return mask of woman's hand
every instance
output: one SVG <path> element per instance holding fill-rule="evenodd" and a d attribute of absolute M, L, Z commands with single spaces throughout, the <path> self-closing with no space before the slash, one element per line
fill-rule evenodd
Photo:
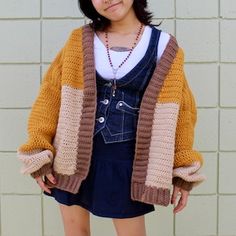
<path fill-rule="evenodd" d="M 178 204 L 174 209 L 173 211 L 174 213 L 175 214 L 183 209 L 187 204 L 189 193 L 189 191 L 182 189 L 181 188 L 174 185 L 173 189 L 173 193 L 171 199 L 171 204 L 176 204 L 176 199 L 179 191 L 181 194 L 181 196 L 178 202 Z"/>
<path fill-rule="evenodd" d="M 47 192 L 50 194 L 51 194 L 51 190 L 48 188 L 53 188 L 45 184 L 44 179 L 43 181 L 43 176 L 38 176 L 40 177 L 36 177 L 35 179 L 37 183 L 38 183 L 42 190 L 46 191 Z M 56 180 L 54 176 L 50 173 L 51 174 L 47 174 L 46 176 L 49 180 L 51 182 L 54 184 L 56 184 Z"/>

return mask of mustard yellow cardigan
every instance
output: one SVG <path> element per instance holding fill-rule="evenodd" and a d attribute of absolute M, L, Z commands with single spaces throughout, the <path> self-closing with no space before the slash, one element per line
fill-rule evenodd
<path fill-rule="evenodd" d="M 72 31 L 68 39 L 51 64 L 44 76 L 38 96 L 33 105 L 28 122 L 28 140 L 17 149 L 17 156 L 23 163 L 21 174 L 29 174 L 34 178 L 51 172 L 57 180 L 57 184 L 53 184 L 46 178 L 47 184 L 73 193 L 78 193 L 81 183 L 88 174 L 91 158 L 95 120 L 97 92 L 93 48 L 93 41 L 94 33 L 88 24 Z M 203 157 L 198 151 L 193 150 L 194 130 L 197 115 L 195 100 L 186 80 L 183 68 L 184 60 L 183 50 L 179 47 L 175 38 L 172 35 L 161 58 L 157 63 L 156 68 L 144 94 L 141 102 L 136 135 L 136 142 L 131 184 L 131 198 L 138 201 L 166 206 L 170 203 L 170 189 L 172 184 L 190 190 L 205 180 L 206 176 L 200 173 L 199 170 L 203 164 Z"/>

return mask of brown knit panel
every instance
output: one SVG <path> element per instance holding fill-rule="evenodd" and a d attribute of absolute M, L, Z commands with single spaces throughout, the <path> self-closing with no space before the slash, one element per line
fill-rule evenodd
<path fill-rule="evenodd" d="M 89 170 L 89 166 L 92 153 L 93 141 L 93 137 L 95 121 L 96 109 L 96 102 L 97 98 L 96 89 L 96 82 L 95 69 L 93 55 L 93 32 L 91 28 L 87 25 L 83 27 L 83 34 L 82 38 L 84 61 L 84 98 L 82 111 L 82 115 L 80 121 L 79 135 L 78 140 L 79 140 L 78 145 L 77 170 L 76 172 L 80 175 L 85 179 L 87 175 Z"/>
<path fill-rule="evenodd" d="M 136 137 L 136 144 L 135 155 L 133 165 L 132 179 L 131 188 L 134 188 L 133 184 L 139 182 L 137 183 L 145 184 L 145 181 L 147 173 L 149 152 L 150 144 L 151 140 L 152 128 L 154 113 L 158 95 L 162 87 L 164 80 L 167 75 L 170 68 L 177 53 L 178 47 L 176 40 L 172 35 L 169 41 L 163 54 L 156 66 L 153 76 L 150 81 L 143 96 L 142 103 L 141 101 L 138 123 Z M 132 194 L 137 195 L 137 193 L 135 192 Z"/>
<path fill-rule="evenodd" d="M 151 204 L 156 204 L 166 206 L 168 206 L 170 202 L 170 191 L 169 189 L 159 188 L 158 189 L 153 187 L 147 186 L 141 183 L 134 183 L 133 186 L 131 195 L 131 199 L 134 200 L 143 202 Z"/>

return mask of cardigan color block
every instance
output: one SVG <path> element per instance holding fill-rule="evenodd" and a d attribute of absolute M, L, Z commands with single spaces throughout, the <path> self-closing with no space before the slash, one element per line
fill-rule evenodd
<path fill-rule="evenodd" d="M 72 31 L 64 46 L 58 53 L 43 78 L 38 96 L 32 107 L 28 122 L 28 141 L 20 146 L 17 150 L 17 155 L 23 164 L 21 174 L 30 174 L 33 178 L 51 173 L 55 176 L 57 183 L 53 184 L 45 177 L 46 184 L 73 193 L 78 193 L 81 183 L 88 174 L 91 159 L 95 121 L 97 98 L 94 58 L 94 47 L 93 43 L 94 33 L 89 24 Z M 179 47 L 175 38 L 171 36 L 164 52 L 157 65 L 145 91 L 141 102 L 138 120 L 136 136 L 135 154 L 133 165 L 131 184 L 131 198 L 138 201 L 166 206 L 170 203 L 170 189 L 172 184 L 189 190 L 203 182 L 207 177 L 199 172 L 203 164 L 203 158 L 199 151 L 193 150 L 194 132 L 197 117 L 195 100 L 185 77 L 184 70 L 184 57 L 183 50 Z"/>

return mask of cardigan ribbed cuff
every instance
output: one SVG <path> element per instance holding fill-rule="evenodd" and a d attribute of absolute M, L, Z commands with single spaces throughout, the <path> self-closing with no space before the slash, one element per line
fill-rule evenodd
<path fill-rule="evenodd" d="M 193 186 L 193 182 L 188 182 L 179 177 L 174 177 L 172 180 L 172 184 L 183 189 L 188 191 L 192 190 Z"/>
<path fill-rule="evenodd" d="M 52 163 L 47 163 L 38 170 L 30 174 L 31 176 L 31 177 L 35 178 L 40 176 L 48 174 L 52 172 Z"/>

